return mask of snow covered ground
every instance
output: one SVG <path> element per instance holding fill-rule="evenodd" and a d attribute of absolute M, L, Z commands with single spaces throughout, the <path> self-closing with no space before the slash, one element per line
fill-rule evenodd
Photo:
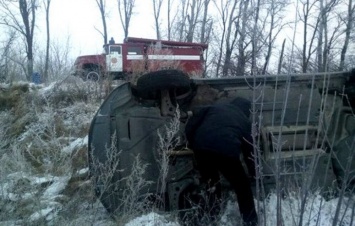
<path fill-rule="evenodd" d="M 72 78 L 70 81 L 53 83 L 47 86 L 36 86 L 31 84 L 28 92 L 16 94 L 17 105 L 0 108 L 0 225 L 88 225 L 105 226 L 118 225 L 115 221 L 109 217 L 105 209 L 95 197 L 88 176 L 88 170 L 86 162 L 87 134 L 91 120 L 102 101 L 100 88 Z M 339 221 L 334 225 L 345 226 L 354 224 L 355 198 L 350 196 L 340 200 L 336 197 L 327 200 L 318 194 L 313 194 L 308 197 L 303 213 L 303 225 L 316 226 L 322 226 L 333 225 L 333 219 L 339 207 Z M 176 226 L 180 225 L 176 217 L 172 217 L 170 213 L 149 212 L 128 220 L 122 224 L 126 226 L 144 225 L 149 226 Z M 291 194 L 283 198 L 281 203 L 282 217 L 284 225 L 299 225 L 302 205 L 298 194 Z M 276 208 L 277 198 L 276 194 L 270 194 L 267 199 L 260 203 L 262 212 L 258 214 L 265 226 L 276 226 Z M 224 226 L 238 225 L 238 208 L 236 202 L 232 199 L 227 202 L 226 207 L 219 220 L 219 225 Z M 7 85 L 1 84 L 2 89 L 9 89 Z"/>

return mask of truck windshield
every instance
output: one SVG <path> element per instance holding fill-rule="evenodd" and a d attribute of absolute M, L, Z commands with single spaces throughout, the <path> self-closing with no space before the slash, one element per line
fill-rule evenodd
<path fill-rule="evenodd" d="M 121 46 L 110 46 L 110 54 L 114 53 L 119 54 L 121 54 Z"/>

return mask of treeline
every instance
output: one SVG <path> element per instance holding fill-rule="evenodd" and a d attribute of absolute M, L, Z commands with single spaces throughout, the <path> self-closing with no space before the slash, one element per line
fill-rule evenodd
<path fill-rule="evenodd" d="M 108 27 L 108 5 L 114 3 L 120 20 L 115 24 L 120 24 L 124 37 L 129 37 L 130 26 L 139 26 L 131 24 L 132 18 L 138 15 L 137 6 L 143 4 L 152 6 L 151 19 L 155 25 L 156 38 L 181 41 L 208 43 L 209 47 L 205 55 L 207 75 L 214 77 L 236 76 L 248 74 L 301 73 L 347 70 L 355 65 L 355 5 L 354 0 L 206 0 L 118 0 L 114 1 L 100 0 L 90 0 L 96 3 L 102 25 L 98 30 L 103 38 L 102 42 L 107 44 L 109 29 L 118 29 Z M 7 79 L 13 74 L 23 73 L 27 80 L 31 80 L 35 65 L 46 80 L 51 75 L 62 71 L 69 66 L 64 57 L 68 55 L 68 49 L 62 48 L 59 43 L 53 43 L 50 34 L 50 24 L 51 0 L 0 0 L 0 26 L 6 38 L 0 46 L 1 62 L 0 78 Z M 35 32 L 38 12 L 45 13 L 46 23 L 46 44 L 44 50 L 34 49 L 34 42 L 39 38 Z"/>
<path fill-rule="evenodd" d="M 18 80 L 26 80 L 31 81 L 34 73 L 38 73 L 42 76 L 42 81 L 53 80 L 58 79 L 57 76 L 69 73 L 71 64 L 69 55 L 70 51 L 70 41 L 69 37 L 63 44 L 57 40 L 51 40 L 50 31 L 50 18 L 51 4 L 52 0 L 0 0 L 0 26 L 1 30 L 0 57 L 0 82 Z M 39 32 L 38 28 L 38 24 L 43 22 L 37 20 L 40 13 L 45 15 L 45 28 Z M 44 35 L 46 43 L 40 43 Z"/>
<path fill-rule="evenodd" d="M 222 77 L 249 74 L 288 73 L 286 72 L 299 73 L 347 70 L 355 65 L 355 37 L 354 33 L 355 5 L 353 0 L 209 0 L 150 0 L 153 7 L 153 17 L 155 24 L 156 38 L 192 42 L 208 43 L 207 64 L 208 75 Z M 135 16 L 134 9 L 137 4 L 142 4 L 142 0 L 117 0 L 120 18 L 125 37 L 129 36 L 129 29 L 131 18 Z M 105 25 L 105 0 L 96 0 L 101 11 L 103 25 Z M 104 41 L 107 41 L 107 33 L 103 32 Z"/>

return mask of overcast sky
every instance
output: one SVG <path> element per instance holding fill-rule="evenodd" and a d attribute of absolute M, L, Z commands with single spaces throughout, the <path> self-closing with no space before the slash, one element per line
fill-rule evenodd
<path fill-rule="evenodd" d="M 63 43 L 64 47 L 68 36 L 71 44 L 70 56 L 75 57 L 81 55 L 102 53 L 102 45 L 103 39 L 101 35 L 95 28 L 102 30 L 102 23 L 100 14 L 95 0 L 52 0 L 50 11 L 51 40 L 55 43 Z M 129 32 L 130 37 L 152 38 L 156 38 L 154 24 L 153 9 L 151 0 L 136 0 L 136 6 L 131 21 Z M 113 37 L 118 44 L 123 41 L 123 31 L 119 17 L 118 11 L 117 0 L 107 0 L 107 6 L 108 38 Z M 45 43 L 45 21 L 43 9 L 39 10 L 43 13 L 37 17 L 37 24 L 38 28 L 35 35 L 36 41 L 39 46 Z M 289 29 L 279 34 L 277 43 L 281 44 L 284 38 L 291 40 L 293 35 L 293 24 L 291 23 Z M 290 10 L 287 14 L 285 20 L 290 21 L 294 20 L 295 14 L 292 9 L 294 9 L 295 5 L 290 5 Z M 303 37 L 297 28 L 296 40 Z M 166 17 L 166 9 L 162 9 L 161 19 Z M 160 23 L 165 23 L 162 19 Z"/>
<path fill-rule="evenodd" d="M 72 54 L 77 55 L 101 53 L 103 39 L 100 33 L 95 28 L 95 27 L 102 31 L 102 23 L 100 13 L 95 0 L 52 0 L 50 11 L 50 17 L 52 40 L 56 39 L 65 41 L 69 35 L 73 47 Z M 155 38 L 155 33 L 153 19 L 153 10 L 151 0 L 136 0 L 136 7 L 134 10 L 135 13 L 132 19 L 129 32 L 129 36 L 136 37 L 151 38 Z M 120 23 L 116 0 L 107 0 L 108 7 L 108 16 L 107 20 L 108 24 L 108 38 L 113 37 L 118 42 L 123 42 L 123 37 L 122 27 Z M 46 22 L 41 19 L 41 23 Z M 45 34 L 44 28 L 42 33 Z"/>
<path fill-rule="evenodd" d="M 50 19 L 51 39 L 52 43 L 57 43 L 62 44 L 65 48 L 66 42 L 69 36 L 69 43 L 71 47 L 70 52 L 70 56 L 75 57 L 79 55 L 96 54 L 102 53 L 102 48 L 103 40 L 102 36 L 95 28 L 102 31 L 102 23 L 100 13 L 97 4 L 95 0 L 52 0 L 50 10 Z M 129 33 L 129 37 L 156 38 L 154 23 L 152 0 L 136 0 L 136 5 L 134 9 L 134 13 L 131 19 Z M 117 43 L 121 43 L 124 37 L 118 11 L 117 0 L 106 0 L 107 4 L 107 18 L 108 38 L 113 37 Z M 36 45 L 39 46 L 44 45 L 46 40 L 45 17 L 43 6 L 38 12 L 36 21 L 37 27 L 35 35 Z M 166 17 L 167 10 L 162 7 L 160 18 Z M 293 32 L 283 33 L 290 38 Z M 162 27 L 166 27 L 164 19 L 161 19 Z M 294 13 L 290 13 L 289 16 L 293 17 Z M 180 0 L 176 0 L 175 3 L 179 3 Z M 281 41 L 284 37 L 279 37 Z"/>
<path fill-rule="evenodd" d="M 102 31 L 102 23 L 100 14 L 95 0 L 52 0 L 50 16 L 52 40 L 56 38 L 63 40 L 64 41 L 69 35 L 73 48 L 70 54 L 75 56 L 80 55 L 101 53 L 103 39 L 100 33 L 95 28 L 95 27 Z M 129 32 L 129 37 L 156 38 L 154 23 L 152 0 L 136 0 L 136 5 L 134 9 L 134 14 L 131 20 Z M 117 43 L 123 42 L 123 31 L 119 17 L 117 2 L 117 0 L 107 0 L 107 10 L 108 16 L 107 20 L 108 24 L 108 38 L 113 37 Z M 166 9 L 162 8 L 160 17 L 162 18 L 166 17 Z M 43 33 L 45 35 L 45 21 L 43 17 L 42 21 Z M 286 34 L 290 39 L 292 36 L 292 32 Z M 294 17 L 294 13 L 289 13 L 289 17 Z M 160 23 L 164 23 L 163 18 Z M 179 2 L 179 0 L 174 2 Z"/>

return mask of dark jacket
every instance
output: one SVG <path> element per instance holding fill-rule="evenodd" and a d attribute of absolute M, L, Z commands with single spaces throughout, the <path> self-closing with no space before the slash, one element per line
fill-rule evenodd
<path fill-rule="evenodd" d="M 202 150 L 211 152 L 229 157 L 239 158 L 240 152 L 242 151 L 245 158 L 251 158 L 253 151 L 251 132 L 251 123 L 249 119 L 251 102 L 243 98 L 238 97 L 229 103 L 217 104 L 204 107 L 195 112 L 191 118 L 188 121 L 185 128 L 186 137 L 189 143 L 189 147 L 196 151 Z"/>

